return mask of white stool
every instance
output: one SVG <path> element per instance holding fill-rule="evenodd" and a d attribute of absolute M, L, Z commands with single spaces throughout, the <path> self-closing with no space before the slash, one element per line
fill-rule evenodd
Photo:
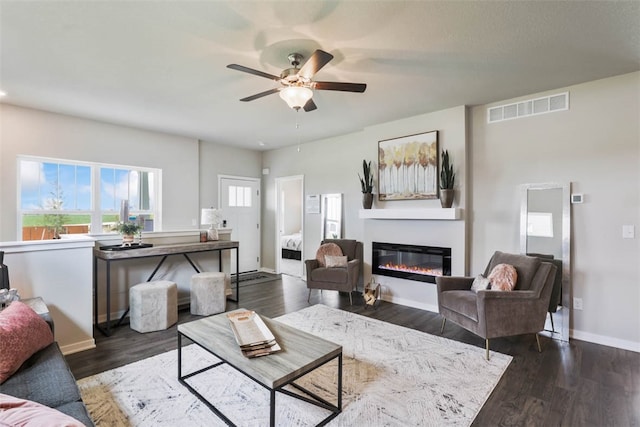
<path fill-rule="evenodd" d="M 177 322 L 178 318 L 177 299 L 177 287 L 176 283 L 169 281 L 152 281 L 139 284 L 131 287 L 129 296 L 130 306 L 130 328 L 142 333 L 167 329 Z"/>
<path fill-rule="evenodd" d="M 193 275 L 191 279 L 191 286 L 190 290 L 191 300 L 190 308 L 191 314 L 206 316 L 223 312 L 226 310 L 226 289 L 227 275 L 222 272 L 201 272 Z"/>

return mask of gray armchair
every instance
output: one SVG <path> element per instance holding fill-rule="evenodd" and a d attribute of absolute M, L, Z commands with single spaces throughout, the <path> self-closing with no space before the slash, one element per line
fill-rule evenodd
<path fill-rule="evenodd" d="M 363 247 L 362 242 L 348 239 L 325 239 L 320 244 L 331 243 L 335 243 L 341 248 L 343 255 L 347 255 L 347 268 L 333 267 L 321 267 L 316 259 L 305 260 L 307 284 L 309 290 L 308 301 L 309 301 L 312 289 L 329 290 L 335 290 L 343 292 L 348 292 L 351 305 L 352 303 L 352 291 L 357 289 L 358 282 L 362 271 L 363 255 Z"/>
<path fill-rule="evenodd" d="M 556 273 L 556 268 L 552 263 L 542 262 L 539 258 L 522 255 L 505 253 L 496 251 L 491 259 L 484 273 L 486 278 L 495 266 L 502 263 L 513 265 L 517 272 L 518 278 L 513 291 L 480 290 L 476 293 L 471 288 L 474 277 L 456 277 L 444 276 L 436 278 L 439 312 L 443 317 L 442 332 L 447 319 L 485 339 L 487 361 L 489 357 L 489 340 L 494 338 L 531 333 L 535 334 L 539 352 L 541 349 L 537 332 L 543 330 Z"/>

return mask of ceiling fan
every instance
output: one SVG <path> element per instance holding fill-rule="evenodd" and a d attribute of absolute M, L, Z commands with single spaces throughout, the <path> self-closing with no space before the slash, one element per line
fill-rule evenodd
<path fill-rule="evenodd" d="M 303 56 L 298 53 L 292 53 L 287 56 L 292 67 L 282 71 L 279 77 L 271 74 L 236 64 L 230 64 L 226 67 L 273 80 L 279 82 L 281 86 L 247 97 L 240 99 L 240 101 L 247 102 L 275 93 L 279 92 L 280 96 L 289 106 L 297 111 L 301 108 L 305 111 L 311 111 L 318 108 L 312 99 L 313 90 L 324 90 L 341 91 L 363 93 L 366 88 L 366 84 L 360 83 L 326 82 L 312 80 L 315 74 L 329 62 L 333 59 L 333 55 L 321 50 L 316 50 L 299 69 Z"/>

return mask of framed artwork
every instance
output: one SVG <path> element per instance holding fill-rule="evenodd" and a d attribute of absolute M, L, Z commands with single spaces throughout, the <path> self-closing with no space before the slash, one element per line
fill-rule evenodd
<path fill-rule="evenodd" d="M 438 199 L 438 161 L 439 157 L 438 130 L 424 133 L 379 141 L 378 156 L 378 197 L 380 201 L 393 200 L 405 200 Z"/>

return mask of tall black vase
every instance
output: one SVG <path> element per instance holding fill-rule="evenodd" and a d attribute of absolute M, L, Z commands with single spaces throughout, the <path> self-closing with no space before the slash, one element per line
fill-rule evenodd
<path fill-rule="evenodd" d="M 371 193 L 363 193 L 362 202 L 363 208 L 366 209 L 371 209 L 373 202 L 373 194 Z"/>
<path fill-rule="evenodd" d="M 9 278 L 8 268 L 7 266 L 3 264 L 4 255 L 4 251 L 0 251 L 0 289 L 10 289 Z"/>

